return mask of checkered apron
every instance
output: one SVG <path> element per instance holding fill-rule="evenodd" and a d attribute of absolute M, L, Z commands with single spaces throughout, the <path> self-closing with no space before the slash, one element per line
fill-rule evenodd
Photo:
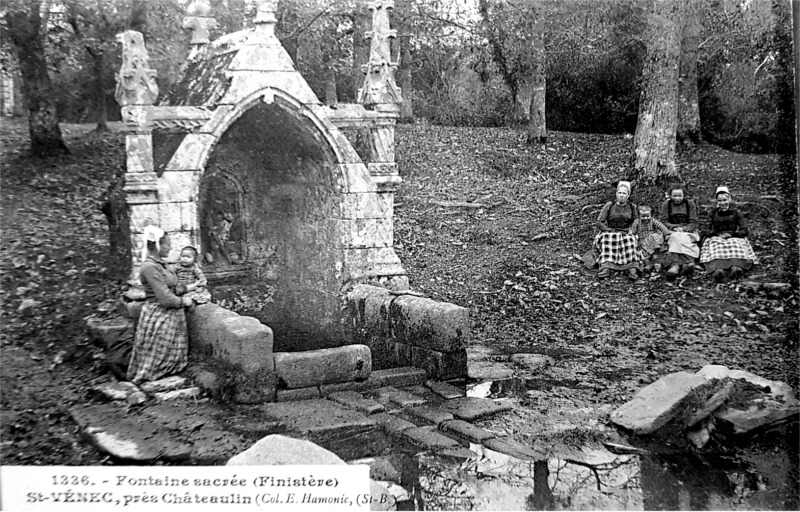
<path fill-rule="evenodd" d="M 634 235 L 624 232 L 601 232 L 595 238 L 593 244 L 599 255 L 597 259 L 597 264 L 610 263 L 616 265 L 623 266 L 642 261 L 644 258 L 642 253 L 637 247 L 637 239 Z"/>
<path fill-rule="evenodd" d="M 147 302 L 142 307 L 135 335 L 133 348 L 126 378 L 135 383 L 154 380 L 182 371 L 188 365 L 188 336 L 185 313 L 182 308 L 172 309 L 165 308 L 155 302 Z"/>
<path fill-rule="evenodd" d="M 712 237 L 704 241 L 700 258 L 700 263 L 707 263 L 714 260 L 718 260 L 739 259 L 752 261 L 755 265 L 759 262 L 749 242 L 746 238 L 731 238 L 725 239 L 718 237 Z"/>

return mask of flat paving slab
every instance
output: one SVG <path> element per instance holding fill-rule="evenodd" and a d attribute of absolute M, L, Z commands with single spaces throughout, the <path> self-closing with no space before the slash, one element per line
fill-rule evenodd
<path fill-rule="evenodd" d="M 374 393 L 378 400 L 387 402 L 402 408 L 420 405 L 427 403 L 425 399 L 406 391 L 400 390 L 391 386 L 388 386 L 376 389 Z"/>
<path fill-rule="evenodd" d="M 349 408 L 354 409 L 366 414 L 373 414 L 385 411 L 384 406 L 377 401 L 364 397 L 359 393 L 352 391 L 345 391 L 328 395 L 328 399 Z"/>
<path fill-rule="evenodd" d="M 169 430 L 151 419 L 137 413 L 129 413 L 123 408 L 114 403 L 97 405 L 75 406 L 69 409 L 70 414 L 91 442 L 102 452 L 123 460 L 142 462 L 153 462 L 157 460 L 176 462 L 184 461 L 190 458 L 193 449 L 190 444 L 174 439 Z"/>
<path fill-rule="evenodd" d="M 413 422 L 420 423 L 427 425 L 438 426 L 447 421 L 454 420 L 453 415 L 448 412 L 445 412 L 436 407 L 432 407 L 427 405 L 413 407 L 404 409 L 402 413 Z"/>
<path fill-rule="evenodd" d="M 514 457 L 521 460 L 532 461 L 539 461 L 547 459 L 543 454 L 534 450 L 530 447 L 513 439 L 505 437 L 496 437 L 487 440 L 482 443 L 486 448 Z"/>
<path fill-rule="evenodd" d="M 288 430 L 303 433 L 321 434 L 356 428 L 362 428 L 377 427 L 377 422 L 373 419 L 360 412 L 346 408 L 327 399 L 316 399 L 296 402 L 282 402 L 265 404 L 262 408 L 267 420 L 277 421 L 286 426 Z"/>
<path fill-rule="evenodd" d="M 439 427 L 445 432 L 449 434 L 468 441 L 476 443 L 481 443 L 496 436 L 492 433 L 463 420 L 455 419 L 454 420 L 445 422 Z"/>
<path fill-rule="evenodd" d="M 455 448 L 461 446 L 457 441 L 439 432 L 435 427 L 429 426 L 421 426 L 407 429 L 403 431 L 403 436 L 416 445 L 424 449 L 436 451 Z"/>
<path fill-rule="evenodd" d="M 472 397 L 463 397 L 450 400 L 440 406 L 442 410 L 450 413 L 454 416 L 465 421 L 470 421 L 494 415 L 512 409 L 512 404 L 505 402 L 495 401 L 491 399 Z"/>
<path fill-rule="evenodd" d="M 425 384 L 429 389 L 444 399 L 452 399 L 466 396 L 465 395 L 465 391 L 446 382 L 428 381 Z"/>
<path fill-rule="evenodd" d="M 371 416 L 387 433 L 396 435 L 401 433 L 407 429 L 416 427 L 417 425 L 411 422 L 388 413 L 381 413 Z"/>

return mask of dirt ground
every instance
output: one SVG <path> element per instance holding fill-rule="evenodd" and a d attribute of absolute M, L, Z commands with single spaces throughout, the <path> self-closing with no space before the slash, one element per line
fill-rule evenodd
<path fill-rule="evenodd" d="M 588 250 L 594 231 L 591 224 L 603 203 L 613 197 L 612 183 L 625 173 L 633 142 L 629 137 L 553 132 L 546 147 L 526 147 L 524 130 L 448 128 L 420 124 L 397 127 L 397 156 L 403 183 L 395 198 L 395 245 L 415 291 L 471 308 L 472 350 L 490 360 L 502 360 L 512 353 L 536 353 L 553 357 L 553 367 L 545 374 L 525 382 L 517 396 L 520 407 L 486 426 L 541 445 L 554 442 L 553 424 L 575 422 L 575 410 L 607 411 L 629 399 L 639 388 L 665 374 L 681 370 L 695 371 L 707 363 L 722 364 L 786 382 L 800 392 L 800 364 L 798 360 L 797 193 L 794 158 L 733 153 L 707 144 L 679 150 L 678 165 L 704 213 L 718 184 L 728 184 L 751 229 L 750 240 L 761 261 L 744 279 L 753 281 L 791 283 L 787 293 L 751 292 L 739 282 L 715 283 L 702 273 L 668 283 L 662 277 L 644 278 L 634 283 L 620 277 L 601 282 L 575 258 Z M 37 162 L 26 157 L 27 125 L 18 121 L 2 120 L 2 200 L 1 313 L 2 456 L 4 464 L 78 465 L 112 463 L 81 440 L 65 409 L 71 404 L 88 401 L 90 384 L 106 376 L 101 350 L 89 343 L 83 318 L 117 297 L 121 286 L 107 279 L 108 228 L 98 205 L 115 170 L 123 164 L 124 139 L 118 131 L 96 135 L 90 125 L 63 125 L 71 156 Z M 631 200 L 656 206 L 662 190 L 635 189 Z M 18 310 L 26 298 L 39 303 L 25 313 Z M 608 418 L 601 413 L 590 416 L 597 426 Z"/>

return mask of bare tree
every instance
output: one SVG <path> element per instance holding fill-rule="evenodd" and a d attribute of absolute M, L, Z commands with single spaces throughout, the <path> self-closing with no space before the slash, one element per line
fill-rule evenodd
<path fill-rule="evenodd" d="M 678 176 L 675 161 L 675 154 L 677 123 L 678 76 L 680 41 L 680 6 L 678 0 L 654 0 L 653 7 L 648 20 L 647 50 L 642 77 L 643 82 L 636 130 L 634 138 L 634 161 L 632 178 L 651 181 Z"/>

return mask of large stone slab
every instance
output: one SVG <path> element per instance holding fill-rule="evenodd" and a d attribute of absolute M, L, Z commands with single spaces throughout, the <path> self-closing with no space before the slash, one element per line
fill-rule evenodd
<path fill-rule="evenodd" d="M 620 427 L 638 434 L 651 434 L 685 412 L 686 407 L 693 403 L 701 404 L 719 388 L 718 384 L 702 376 L 685 372 L 677 372 L 665 376 L 642 389 L 631 400 L 614 411 L 611 415 L 611 421 Z"/>
<path fill-rule="evenodd" d="M 509 402 L 497 401 L 485 398 L 469 397 L 464 397 L 451 400 L 441 405 L 442 410 L 450 413 L 457 418 L 467 421 L 472 421 L 494 415 L 511 409 L 512 405 Z"/>
<path fill-rule="evenodd" d="M 401 408 L 415 406 L 424 404 L 426 400 L 414 394 L 388 386 L 386 387 L 379 388 L 374 391 L 376 397 L 381 401 L 401 407 Z"/>
<path fill-rule="evenodd" d="M 534 450 L 530 447 L 513 439 L 505 437 L 496 437 L 484 441 L 483 445 L 490 449 L 516 458 L 521 460 L 534 461 L 539 461 L 547 459 L 543 454 Z"/>
<path fill-rule="evenodd" d="M 437 408 L 425 405 L 414 407 L 404 409 L 403 414 L 414 422 L 420 424 L 438 426 L 447 421 L 453 420 L 453 415 Z"/>
<path fill-rule="evenodd" d="M 327 398 L 346 407 L 357 410 L 368 415 L 378 413 L 384 411 L 384 406 L 378 402 L 364 397 L 359 393 L 352 391 L 345 391 L 341 392 L 329 394 Z"/>
<path fill-rule="evenodd" d="M 738 399 L 734 391 L 727 396 L 728 405 L 720 407 L 713 412 L 713 416 L 722 421 L 722 425 L 729 425 L 734 434 L 746 434 L 760 428 L 779 425 L 791 421 L 796 421 L 800 415 L 800 405 L 791 387 L 783 382 L 769 380 L 749 372 L 738 370 L 733 370 L 721 365 L 706 365 L 696 374 L 712 380 L 721 380 L 728 388 L 737 381 L 743 381 L 763 389 L 763 393 L 745 400 Z"/>
<path fill-rule="evenodd" d="M 465 348 L 470 336 L 468 309 L 449 303 L 436 301 L 432 299 L 410 295 L 403 295 L 395 298 L 390 304 L 388 312 L 389 318 L 396 341 L 441 352 L 450 352 Z"/>
<path fill-rule="evenodd" d="M 493 433 L 462 420 L 455 419 L 444 423 L 439 427 L 448 434 L 470 442 L 481 443 L 496 436 Z"/>
<path fill-rule="evenodd" d="M 377 427 L 378 422 L 362 413 L 342 406 L 325 399 L 316 399 L 297 402 L 287 402 L 264 404 L 263 410 L 267 420 L 271 419 L 285 425 L 288 430 L 300 433 L 320 434 L 341 432 L 349 429 Z"/>
<path fill-rule="evenodd" d="M 149 463 L 159 460 L 177 462 L 188 460 L 192 452 L 192 445 L 174 439 L 169 431 L 148 417 L 137 414 L 130 414 L 124 409 L 114 404 L 101 404 L 103 405 L 76 406 L 69 409 L 69 413 L 89 440 L 102 452 L 123 460 Z"/>
<path fill-rule="evenodd" d="M 291 389 L 327 384 L 332 384 L 352 381 L 365 380 L 370 376 L 372 360 L 369 347 L 362 345 L 350 345 L 341 347 L 297 352 L 274 353 L 275 369 L 281 386 Z"/>
<path fill-rule="evenodd" d="M 246 450 L 234 456 L 225 464 L 229 466 L 240 465 L 344 465 L 346 462 L 333 453 L 312 442 L 305 440 L 296 439 L 278 434 L 274 434 L 265 437 Z"/>
<path fill-rule="evenodd" d="M 374 371 L 373 374 L 381 383 L 384 386 L 402 387 L 422 384 L 426 378 L 426 373 L 424 369 L 412 367 L 398 367 Z"/>
<path fill-rule="evenodd" d="M 435 427 L 429 426 L 421 426 L 407 429 L 403 431 L 403 436 L 417 446 L 427 450 L 432 450 L 436 451 L 460 446 L 457 441 L 439 432 Z"/>
<path fill-rule="evenodd" d="M 262 374 L 274 372 L 273 350 L 273 334 L 271 329 L 254 318 L 240 315 L 211 303 L 197 305 L 192 312 L 186 313 L 192 350 L 203 351 L 210 348 L 214 356 L 232 364 L 240 366 L 245 373 L 258 373 Z"/>
<path fill-rule="evenodd" d="M 465 393 L 464 389 L 455 386 L 446 382 L 432 381 L 428 381 L 424 384 L 435 393 L 445 399 L 464 397 Z"/>

